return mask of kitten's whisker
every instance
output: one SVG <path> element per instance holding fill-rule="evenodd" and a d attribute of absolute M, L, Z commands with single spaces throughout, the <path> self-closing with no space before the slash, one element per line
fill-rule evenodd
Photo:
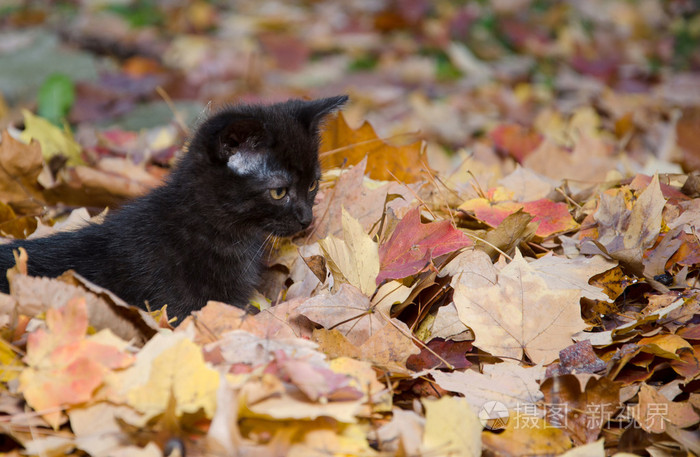
<path fill-rule="evenodd" d="M 259 254 L 262 252 L 266 244 L 270 238 L 271 238 L 272 234 L 268 234 L 264 241 L 261 244 L 251 258 L 244 269 L 242 275 L 245 275 L 253 264 L 257 263 Z"/>

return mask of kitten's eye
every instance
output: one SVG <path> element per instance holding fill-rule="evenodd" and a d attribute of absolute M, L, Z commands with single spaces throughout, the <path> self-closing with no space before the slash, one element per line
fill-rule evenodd
<path fill-rule="evenodd" d="M 314 180 L 309 187 L 309 191 L 312 192 L 318 188 L 318 186 L 319 180 Z"/>
<path fill-rule="evenodd" d="M 278 200 L 283 198 L 287 193 L 287 188 L 285 187 L 278 187 L 280 188 L 270 189 L 270 194 L 273 199 Z"/>

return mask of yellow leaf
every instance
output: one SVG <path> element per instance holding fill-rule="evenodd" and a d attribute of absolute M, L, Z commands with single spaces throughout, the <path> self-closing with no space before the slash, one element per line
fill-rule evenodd
<path fill-rule="evenodd" d="M 483 432 L 482 437 L 484 447 L 498 455 L 559 455 L 572 447 L 571 440 L 565 433 L 563 429 L 551 426 L 543 419 L 526 415 L 516 411 L 509 419 L 505 430 L 501 433 L 497 434 L 489 432 Z"/>
<path fill-rule="evenodd" d="M 688 341 L 677 335 L 673 334 L 663 334 L 641 339 L 637 344 L 640 346 L 642 351 L 656 355 L 660 357 L 677 360 L 680 360 L 679 351 L 684 348 L 692 351 L 693 348 Z"/>
<path fill-rule="evenodd" d="M 339 431 L 329 428 L 315 428 L 304 434 L 303 442 L 298 444 L 293 444 L 286 455 L 290 457 L 324 457 L 332 455 L 339 456 L 368 456 L 379 455 L 369 445 L 367 441 L 367 435 L 363 427 L 353 424 L 341 426 Z"/>
<path fill-rule="evenodd" d="M 219 382 L 219 374 L 205 363 L 200 347 L 188 339 L 182 339 L 178 343 L 159 354 L 153 361 L 149 379 L 147 383 L 132 390 L 128 393 L 128 404 L 148 416 L 153 417 L 165 411 L 172 395 L 175 403 L 175 413 L 178 417 L 185 413 L 196 413 L 201 408 L 209 419 L 213 416 L 216 406 L 216 393 Z"/>
<path fill-rule="evenodd" d="M 13 350 L 11 345 L 3 339 L 0 338 L 0 366 L 3 366 L 0 370 L 0 382 L 6 383 L 18 377 L 20 373 L 20 369 L 22 365 L 16 352 Z"/>
<path fill-rule="evenodd" d="M 48 160 L 54 156 L 60 154 L 68 158 L 67 165 L 80 165 L 84 163 L 80 155 L 81 148 L 74 139 L 72 134 L 66 125 L 63 130 L 52 124 L 47 120 L 33 114 L 27 110 L 23 110 L 25 129 L 20 136 L 23 142 L 30 143 L 32 139 L 39 142 L 44 159 Z"/>
<path fill-rule="evenodd" d="M 472 410 L 467 401 L 461 398 L 445 396 L 438 400 L 424 399 L 423 404 L 426 411 L 426 421 L 423 442 L 424 455 L 448 455 L 456 457 L 474 457 L 481 456 L 481 432 L 483 427 L 478 417 Z"/>
<path fill-rule="evenodd" d="M 341 283 L 348 283 L 358 288 L 366 295 L 371 295 L 376 289 L 376 278 L 379 272 L 380 264 L 377 244 L 364 231 L 360 223 L 343 208 L 342 221 L 344 240 L 337 239 L 331 235 L 318 243 L 323 251 L 335 280 Z"/>

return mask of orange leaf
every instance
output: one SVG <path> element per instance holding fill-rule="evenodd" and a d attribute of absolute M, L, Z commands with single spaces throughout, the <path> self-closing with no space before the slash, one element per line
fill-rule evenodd
<path fill-rule="evenodd" d="M 364 157 L 368 157 L 367 169 L 371 178 L 379 180 L 389 181 L 395 178 L 408 183 L 417 181 L 423 171 L 422 158 L 423 142 L 419 141 L 399 146 L 393 145 L 378 137 L 372 126 L 366 121 L 357 129 L 352 129 L 347 123 L 341 112 L 337 117 L 329 119 L 323 132 L 320 153 L 323 162 L 332 167 L 340 167 L 347 159 L 347 164 L 352 165 L 359 163 Z"/>
<path fill-rule="evenodd" d="M 101 384 L 105 375 L 109 369 L 122 368 L 130 364 L 132 357 L 113 346 L 96 342 L 85 337 L 88 325 L 86 304 L 84 298 L 76 298 L 60 309 L 51 308 L 47 312 L 46 323 L 47 329 L 41 328 L 30 334 L 27 341 L 27 354 L 24 359 L 28 366 L 20 375 L 20 389 L 23 393 L 28 404 L 40 413 L 55 428 L 61 424 L 63 417 L 59 408 L 86 402 L 92 398 L 93 391 Z"/>

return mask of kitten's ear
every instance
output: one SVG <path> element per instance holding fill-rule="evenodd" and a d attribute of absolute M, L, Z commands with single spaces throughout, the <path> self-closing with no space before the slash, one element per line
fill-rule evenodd
<path fill-rule="evenodd" d="M 218 139 L 218 146 L 215 151 L 216 159 L 226 161 L 232 155 L 242 146 L 246 146 L 252 148 L 264 138 L 264 127 L 262 122 L 256 119 L 248 118 L 241 118 L 232 121 L 219 132 Z"/>
<path fill-rule="evenodd" d="M 304 101 L 297 111 L 297 117 L 301 123 L 307 127 L 312 133 L 316 133 L 320 123 L 325 116 L 341 108 L 347 101 L 349 97 L 345 94 L 340 96 L 332 97 L 309 101 Z"/>

